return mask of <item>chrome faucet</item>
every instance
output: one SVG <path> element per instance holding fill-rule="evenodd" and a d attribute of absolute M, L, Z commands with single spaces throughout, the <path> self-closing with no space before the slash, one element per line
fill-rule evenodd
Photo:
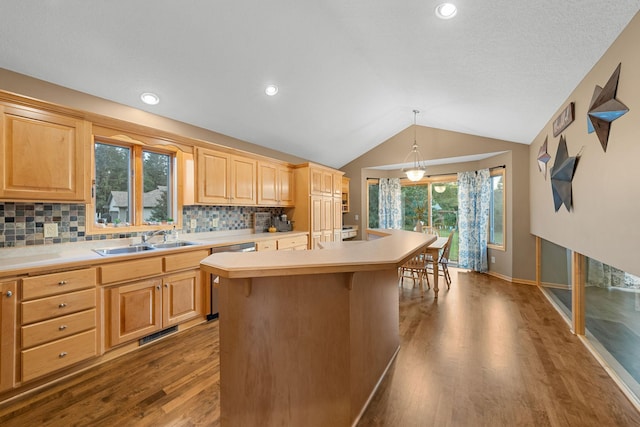
<path fill-rule="evenodd" d="M 153 231 L 149 231 L 144 233 L 141 234 L 142 244 L 149 243 L 149 242 L 154 236 L 159 235 L 163 235 L 163 242 L 167 241 L 166 231 L 164 230 L 157 230 Z"/>

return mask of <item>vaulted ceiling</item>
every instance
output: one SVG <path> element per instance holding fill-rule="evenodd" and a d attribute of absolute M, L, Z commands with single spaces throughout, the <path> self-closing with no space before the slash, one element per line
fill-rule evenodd
<path fill-rule="evenodd" d="M 534 0 L 451 0 L 459 7 L 456 18 L 440 21 L 433 12 L 440 0 L 373 1 L 355 0 L 290 1 L 118 0 L 100 2 L 81 0 L 3 0 L 0 9 L 0 67 L 338 168 L 413 124 L 413 109 L 421 110 L 416 122 L 421 125 L 529 144 L 640 8 L 640 0 Z M 140 102 L 141 92 L 155 92 L 161 103 L 151 107 Z M 280 88 L 276 97 L 265 96 L 264 88 L 272 82 Z"/>

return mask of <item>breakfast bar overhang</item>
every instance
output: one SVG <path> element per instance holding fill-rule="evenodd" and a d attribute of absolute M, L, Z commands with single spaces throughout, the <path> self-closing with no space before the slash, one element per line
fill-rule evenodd
<path fill-rule="evenodd" d="M 220 386 L 221 426 L 351 426 L 357 422 L 376 388 L 399 349 L 399 313 L 397 283 L 397 268 L 436 239 L 433 235 L 397 230 L 367 230 L 374 240 L 329 243 L 326 249 L 307 251 L 279 251 L 214 254 L 203 260 L 200 265 L 205 272 L 219 276 Z"/>

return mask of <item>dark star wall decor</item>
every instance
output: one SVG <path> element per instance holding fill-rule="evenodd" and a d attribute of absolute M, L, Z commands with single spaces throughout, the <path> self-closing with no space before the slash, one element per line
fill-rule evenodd
<path fill-rule="evenodd" d="M 555 210 L 557 212 L 563 203 L 569 212 L 572 205 L 572 181 L 578 161 L 578 156 L 569 157 L 565 137 L 561 136 L 554 163 L 550 171 L 552 191 L 553 195 Z"/>
<path fill-rule="evenodd" d="M 604 151 L 606 152 L 610 130 L 611 123 L 629 111 L 626 106 L 615 98 L 617 89 L 621 66 L 621 62 L 603 88 L 597 85 L 595 87 L 588 113 L 588 133 L 592 133 L 595 131 Z"/>
<path fill-rule="evenodd" d="M 551 157 L 548 153 L 547 147 L 548 145 L 548 137 L 546 137 L 545 140 L 540 149 L 537 159 L 539 169 L 543 174 L 546 181 L 547 169 L 547 164 Z"/>

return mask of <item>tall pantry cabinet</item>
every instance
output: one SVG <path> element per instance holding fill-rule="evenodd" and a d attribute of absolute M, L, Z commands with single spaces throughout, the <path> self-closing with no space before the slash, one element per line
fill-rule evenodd
<path fill-rule="evenodd" d="M 342 227 L 341 198 L 342 172 L 323 166 L 309 163 L 296 166 L 295 172 L 295 208 L 291 210 L 290 219 L 294 221 L 294 230 L 310 232 L 309 249 L 317 249 L 319 242 L 327 242 L 340 240 Z"/>

